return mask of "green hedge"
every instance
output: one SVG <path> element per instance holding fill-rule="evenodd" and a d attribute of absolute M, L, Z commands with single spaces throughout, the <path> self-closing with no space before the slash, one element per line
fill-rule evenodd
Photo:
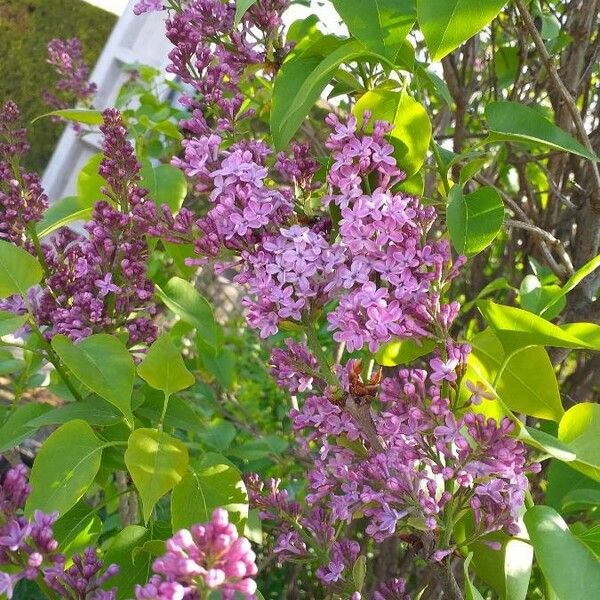
<path fill-rule="evenodd" d="M 52 88 L 55 77 L 52 67 L 45 62 L 47 56 L 46 45 L 53 38 L 79 37 L 82 42 L 85 59 L 93 67 L 116 20 L 115 15 L 79 0 L 0 0 L 0 100 L 12 99 L 19 105 L 26 123 L 35 117 L 48 111 L 41 99 L 42 90 Z M 29 138 L 32 147 L 27 166 L 41 172 L 44 168 L 61 133 L 62 126 L 42 119 L 31 126 Z"/>

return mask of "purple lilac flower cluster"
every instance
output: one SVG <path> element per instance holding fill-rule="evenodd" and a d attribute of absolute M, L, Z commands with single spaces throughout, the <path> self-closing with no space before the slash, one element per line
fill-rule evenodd
<path fill-rule="evenodd" d="M 154 287 L 147 275 L 148 247 L 145 239 L 147 209 L 145 205 L 154 203 L 146 199 L 147 191 L 139 186 L 139 167 L 118 111 L 109 108 L 103 113 L 104 123 L 101 127 L 104 137 L 103 149 L 104 155 L 99 171 L 109 184 L 103 191 L 112 202 L 100 201 L 95 204 L 92 220 L 84 225 L 87 235 L 78 234 L 69 229 L 61 229 L 44 251 L 48 273 L 45 286 L 34 301 L 34 312 L 39 325 L 43 327 L 48 338 L 60 333 L 77 340 L 98 332 L 113 331 L 123 327 L 129 335 L 128 344 L 150 343 L 155 339 L 157 330 L 151 319 L 156 310 L 152 300 Z"/>
<path fill-rule="evenodd" d="M 73 566 L 65 568 L 66 560 L 64 556 L 57 552 L 58 543 L 54 538 L 52 527 L 58 517 L 57 513 L 47 514 L 36 510 L 31 520 L 23 515 L 23 508 L 31 490 L 26 467 L 19 465 L 9 469 L 4 475 L 0 485 L 0 593 L 11 599 L 16 583 L 23 579 L 42 582 L 65 599 L 74 600 L 115 600 L 116 590 L 104 591 L 99 587 L 119 571 L 117 565 L 111 565 L 102 574 L 103 564 L 98 557 L 95 549 L 89 548 L 81 555 L 73 556 Z"/>
<path fill-rule="evenodd" d="M 248 65 L 265 65 L 270 61 L 275 48 L 280 47 L 281 13 L 287 4 L 287 0 L 259 0 L 244 14 L 239 25 L 235 25 L 236 3 L 232 0 L 191 0 L 182 3 L 166 22 L 166 35 L 174 47 L 169 54 L 170 63 L 166 69 L 194 88 L 195 94 L 183 96 L 182 102 L 191 113 L 190 119 L 181 122 L 182 127 L 197 135 L 209 135 L 213 130 L 231 131 L 237 119 L 252 114 L 247 111 L 240 114 L 244 98 L 239 88 L 240 80 Z M 133 7 L 136 14 L 167 8 L 166 3 L 159 0 L 142 0 Z"/>
<path fill-rule="evenodd" d="M 202 257 L 216 258 L 225 250 L 239 254 L 237 282 L 246 285 L 251 294 L 244 299 L 250 325 L 260 330 L 262 338 L 276 334 L 282 320 L 305 322 L 332 300 L 338 300 L 338 306 L 326 316 L 335 341 L 345 342 L 350 352 L 366 346 L 373 352 L 393 337 L 398 338 L 431 336 L 438 308 L 450 320 L 458 308 L 454 304 L 440 307 L 432 288 L 454 277 L 461 263 L 461 258 L 452 265 L 449 245 L 446 240 L 424 243 L 424 239 L 435 217 L 434 208 L 422 206 L 416 198 L 394 190 L 404 177 L 392 155 L 394 149 L 384 138 L 390 127 L 383 123 L 375 123 L 372 135 L 357 129 L 356 119 L 352 116 L 345 125 L 332 116 L 328 119 L 334 130 L 328 141 L 334 159 L 328 177 L 330 189 L 322 204 L 336 203 L 342 211 L 336 238 L 331 240 L 331 218 L 324 212 L 304 225 L 294 213 L 294 190 L 281 186 L 274 189 L 269 182 L 266 161 L 270 150 L 260 142 L 238 142 L 225 151 L 219 151 L 220 138 L 214 135 L 198 137 L 185 143 L 185 157 L 172 161 L 195 181 L 198 190 L 206 193 L 213 204 L 207 215 L 196 221 L 197 235 L 195 249 Z M 292 158 L 278 157 L 276 165 L 295 186 L 311 190 L 315 164 L 301 146 L 294 146 Z M 363 191 L 366 181 L 374 182 L 374 191 Z M 186 223 L 193 222 L 189 214 L 184 213 Z"/>
<path fill-rule="evenodd" d="M 48 55 L 47 62 L 54 67 L 58 78 L 55 87 L 59 95 L 46 90 L 43 94 L 44 100 L 49 106 L 55 109 L 64 109 L 79 104 L 88 105 L 97 88 L 96 84 L 88 81 L 89 75 L 89 69 L 83 58 L 81 43 L 77 37 L 64 40 L 54 38 L 48 45 Z"/>
<path fill-rule="evenodd" d="M 36 174 L 21 167 L 19 163 L 29 150 L 25 130 L 19 126 L 20 113 L 16 105 L 8 100 L 0 109 L 0 239 L 4 239 L 18 245 L 29 248 L 28 237 L 28 229 L 41 219 L 48 204 L 47 198 L 42 189 L 39 178 Z"/>
<path fill-rule="evenodd" d="M 191 530 L 182 529 L 166 542 L 166 554 L 155 561 L 153 565 L 154 575 L 146 585 L 136 587 L 136 599 L 141 600 L 200 600 L 205 597 L 203 592 L 219 590 L 224 600 L 232 600 L 237 593 L 248 600 L 255 600 L 256 584 L 253 578 L 257 571 L 254 553 L 248 540 L 239 536 L 235 526 L 229 522 L 228 513 L 222 509 L 215 509 L 211 520 L 208 524 L 192 526 Z"/>
<path fill-rule="evenodd" d="M 308 438 L 316 443 L 319 451 L 315 466 L 309 475 L 310 487 L 308 503 L 323 503 L 336 521 L 350 522 L 355 514 L 362 513 L 368 518 L 367 533 L 379 542 L 394 534 L 409 522 L 419 523 L 436 537 L 443 531 L 448 518 L 470 508 L 474 515 L 476 537 L 502 528 L 510 534 L 518 534 L 517 521 L 527 485 L 526 471 L 535 471 L 538 465 L 527 465 L 525 446 L 510 435 L 513 425 L 508 419 L 498 422 L 470 412 L 455 417 L 446 391 L 463 371 L 469 348 L 448 342 L 449 361 L 438 356 L 429 360 L 430 371 L 419 369 L 402 369 L 397 376 L 382 380 L 378 396 L 382 409 L 371 412 L 374 428 L 384 447 L 379 451 L 371 447 L 371 441 L 358 424 L 344 417 L 344 405 L 330 395 L 310 396 L 299 411 L 291 411 L 295 429 L 308 431 Z M 340 439 L 360 442 L 366 450 L 357 452 L 339 443 Z M 440 558 L 452 548 L 439 547 L 433 558 Z M 344 392 L 352 397 L 355 393 L 351 385 Z M 455 369 L 447 369 L 448 363 L 455 364 Z"/>

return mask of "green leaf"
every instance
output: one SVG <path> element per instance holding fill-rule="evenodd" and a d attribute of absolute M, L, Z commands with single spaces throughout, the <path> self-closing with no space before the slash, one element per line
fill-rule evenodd
<path fill-rule="evenodd" d="M 203 431 L 198 433 L 199 439 L 205 444 L 220 451 L 227 450 L 236 435 L 236 428 L 230 421 L 217 421 L 205 427 Z"/>
<path fill-rule="evenodd" d="M 501 230 L 504 220 L 504 205 L 497 191 L 489 186 L 483 187 L 465 196 L 459 186 L 455 185 L 450 191 L 446 217 L 447 226 L 453 245 L 457 252 L 468 255 L 475 255 L 487 247 L 495 238 Z"/>
<path fill-rule="evenodd" d="M 336 72 L 341 63 L 347 63 L 366 56 L 374 56 L 362 44 L 354 40 L 343 40 L 333 36 L 320 36 L 313 42 L 307 45 L 300 44 L 292 51 L 279 70 L 274 82 L 270 122 L 271 132 L 276 150 L 283 150 L 301 125 L 308 113 Z"/>
<path fill-rule="evenodd" d="M 369 50 L 394 60 L 402 43 L 411 30 L 416 18 L 416 9 L 415 0 L 372 0 L 368 2 L 361 0 L 332 0 L 335 8 L 344 21 L 353 37 L 364 44 Z"/>
<path fill-rule="evenodd" d="M 103 445 L 89 425 L 83 420 L 74 420 L 62 426 L 51 434 L 43 444 L 37 456 L 31 471 L 30 482 L 32 490 L 26 504 L 25 511 L 27 515 L 32 515 L 35 509 L 49 513 L 54 511 L 65 514 L 80 500 L 92 484 L 100 466 Z"/>
<path fill-rule="evenodd" d="M 168 334 L 162 334 L 150 347 L 143 360 L 137 367 L 138 375 L 154 388 L 163 391 L 167 397 L 194 384 L 195 378 L 186 367 L 181 355 Z"/>
<path fill-rule="evenodd" d="M 560 293 L 553 296 L 539 312 L 540 316 L 544 316 L 548 319 L 552 319 L 550 311 L 555 308 L 555 305 L 564 303 L 564 297 L 577 286 L 580 282 L 597 269 L 600 265 L 600 254 L 589 261 L 574 273 L 561 288 Z"/>
<path fill-rule="evenodd" d="M 470 342 L 472 350 L 467 362 L 467 369 L 461 390 L 461 397 L 468 397 L 469 393 L 464 386 L 467 380 L 474 382 L 481 381 L 494 391 L 506 406 L 515 411 L 539 418 L 559 421 L 564 414 L 555 372 L 546 351 L 539 347 L 528 347 L 511 356 L 506 354 L 499 339 L 490 328 L 474 336 Z M 490 401 L 484 400 L 481 408 L 485 409 Z M 496 382 L 499 372 L 501 377 Z"/>
<path fill-rule="evenodd" d="M 361 592 L 363 587 L 366 575 L 366 555 L 360 555 L 356 560 L 354 564 L 352 569 L 352 573 L 355 590 Z"/>
<path fill-rule="evenodd" d="M 545 307 L 550 306 L 552 310 L 546 310 L 544 314 L 544 319 L 551 320 L 557 316 L 564 308 L 566 304 L 565 296 L 562 292 L 560 287 L 554 284 L 548 285 L 542 285 L 541 281 L 534 274 L 529 274 L 522 280 L 519 292 L 519 298 L 521 306 L 526 310 L 540 316 Z"/>
<path fill-rule="evenodd" d="M 171 427 L 195 433 L 201 435 L 206 432 L 206 426 L 203 422 L 189 405 L 178 397 L 172 397 L 169 402 L 166 413 L 164 423 L 165 427 Z M 164 404 L 164 398 L 158 396 L 156 397 L 148 398 L 140 408 L 136 409 L 136 415 L 147 418 L 152 422 L 157 422 L 161 416 Z"/>
<path fill-rule="evenodd" d="M 14 332 L 21 327 L 22 327 L 27 320 L 27 315 L 21 315 L 6 311 L 0 309 L 0 337 Z"/>
<path fill-rule="evenodd" d="M 235 22 L 234 20 L 236 28 L 240 24 L 241 20 L 246 12 L 255 4 L 256 4 L 257 0 L 236 0 Z"/>
<path fill-rule="evenodd" d="M 58 551 L 67 556 L 71 556 L 78 553 L 95 544 L 102 532 L 102 522 L 96 511 L 89 506 L 83 501 L 80 501 L 67 512 L 63 515 L 54 523 L 53 528 L 54 537 L 59 543 Z"/>
<path fill-rule="evenodd" d="M 577 458 L 575 453 L 571 447 L 562 442 L 552 435 L 540 429 L 528 426 L 521 426 L 518 434 L 518 438 L 527 444 L 547 454 L 548 457 L 556 458 L 558 460 L 567 463 L 573 463 Z"/>
<path fill-rule="evenodd" d="M 0 240 L 0 299 L 16 294 L 24 296 L 30 288 L 39 283 L 42 278 L 43 273 L 42 268 L 38 261 L 30 254 L 25 250 L 11 243 L 4 240 Z"/>
<path fill-rule="evenodd" d="M 85 109 L 61 109 L 49 112 L 35 118 L 30 122 L 34 123 L 42 118 L 55 116 L 67 120 L 90 125 L 101 125 L 103 122 L 102 112 L 97 110 Z"/>
<path fill-rule="evenodd" d="M 151 566 L 152 562 L 150 554 L 143 553 L 134 560 L 133 556 L 136 549 L 143 547 L 146 542 L 150 540 L 150 532 L 144 527 L 137 525 L 130 525 L 121 530 L 117 535 L 110 539 L 104 557 L 105 564 L 119 564 L 119 571 L 117 575 L 109 579 L 104 585 L 105 589 L 117 588 L 117 600 L 124 600 L 134 597 L 134 584 L 146 584 L 151 574 Z"/>
<path fill-rule="evenodd" d="M 199 337 L 212 348 L 218 349 L 220 345 L 219 326 L 215 321 L 212 309 L 208 302 L 195 288 L 192 284 L 178 277 L 172 277 L 165 286 L 164 290 L 156 286 L 157 294 L 166 306 L 182 319 L 196 328 Z"/>
<path fill-rule="evenodd" d="M 600 489 L 584 489 L 579 489 L 573 490 L 566 494 L 562 501 L 562 505 L 561 509 L 564 514 L 589 510 L 595 511 L 600 505 Z"/>
<path fill-rule="evenodd" d="M 461 552 L 467 555 L 472 554 L 472 560 L 470 564 L 479 578 L 490 586 L 498 593 L 499 597 L 505 600 L 525 600 L 531 573 L 533 557 L 533 548 L 527 542 L 512 538 L 501 531 L 496 531 L 474 541 L 467 547 L 461 548 Z M 458 522 L 454 530 L 455 538 L 459 543 L 473 536 L 474 530 L 473 517 L 472 512 L 467 512 Z M 493 549 L 488 545 L 491 541 L 500 545 L 500 550 Z"/>
<path fill-rule="evenodd" d="M 478 308 L 489 325 L 493 327 L 504 348 L 509 353 L 524 347 L 533 345 L 562 347 L 567 348 L 585 348 L 594 349 L 593 345 L 577 337 L 565 329 L 553 324 L 542 318 L 527 311 L 512 307 L 497 304 L 489 300 L 480 300 L 477 304 Z"/>
<path fill-rule="evenodd" d="M 204 366 L 210 373 L 214 375 L 220 386 L 225 389 L 232 389 L 234 385 L 236 372 L 235 370 L 236 358 L 235 353 L 225 347 L 215 355 L 217 356 L 212 356 L 205 352 L 201 354 L 201 359 Z"/>
<path fill-rule="evenodd" d="M 419 24 L 433 61 L 438 61 L 482 29 L 496 17 L 508 0 L 479 0 L 475 8 L 471 0 L 417 0 L 417 16 Z"/>
<path fill-rule="evenodd" d="M 22 441 L 31 435 L 37 428 L 31 422 L 42 415 L 53 409 L 49 404 L 27 403 L 19 406 L 13 411 L 0 429 L 0 452 L 4 452 L 15 447 Z"/>
<path fill-rule="evenodd" d="M 459 179 L 459 185 L 462 187 L 481 170 L 484 165 L 488 162 L 488 158 L 475 158 L 469 162 L 461 169 Z"/>
<path fill-rule="evenodd" d="M 560 422 L 558 432 L 558 438 L 576 452 L 577 460 L 569 465 L 596 481 L 600 481 L 600 446 L 597 442 L 600 438 L 600 405 L 586 402 L 573 406 L 565 413 Z"/>
<path fill-rule="evenodd" d="M 552 588 L 560 600 L 589 600 L 591 590 L 600 590 L 600 563 L 588 548 L 570 532 L 566 523 L 556 511 L 547 506 L 538 505 L 532 507 L 525 513 L 524 521 L 527 528 L 539 567 Z"/>
<path fill-rule="evenodd" d="M 375 120 L 385 120 L 393 124 L 393 130 L 387 135 L 395 150 L 394 155 L 401 169 L 409 176 L 417 172 L 424 163 L 431 138 L 432 127 L 425 108 L 405 91 L 399 92 L 378 88 L 365 93 L 358 101 L 353 109 L 354 114 L 360 122 L 365 111 L 371 111 L 372 117 L 367 129 L 372 131 Z"/>
<path fill-rule="evenodd" d="M 469 575 L 469 565 L 473 557 L 473 553 L 470 553 L 465 560 L 463 564 L 464 573 L 465 595 L 465 600 L 484 600 L 481 594 L 475 587 L 471 581 Z"/>
<path fill-rule="evenodd" d="M 172 213 L 176 213 L 180 209 L 187 194 L 187 182 L 185 176 L 182 171 L 169 164 L 160 164 L 154 167 L 149 161 L 144 161 L 141 171 L 141 179 L 140 186 L 149 190 L 149 196 L 154 202 L 159 207 L 165 204 L 170 208 Z"/>
<path fill-rule="evenodd" d="M 103 159 L 102 153 L 97 153 L 92 156 L 79 172 L 76 184 L 77 195 L 82 203 L 86 206 L 92 206 L 97 202 L 101 200 L 107 200 L 106 196 L 102 193 L 101 188 L 107 186 L 107 182 L 104 178 L 100 176 L 98 172 L 100 164 Z"/>
<path fill-rule="evenodd" d="M 81 402 L 73 402 L 56 408 L 33 419 L 29 424 L 36 429 L 49 425 L 62 424 L 74 419 L 80 419 L 85 421 L 91 425 L 114 425 L 118 423 L 122 420 L 122 415 L 110 404 L 95 394 Z"/>
<path fill-rule="evenodd" d="M 173 530 L 187 528 L 196 523 L 201 523 L 210 521 L 213 511 L 217 508 L 223 508 L 230 513 L 231 522 L 242 527 L 248 516 L 248 495 L 239 471 L 222 456 L 214 453 L 208 453 L 203 456 L 201 461 L 193 471 L 189 471 L 173 491 L 171 499 L 171 510 Z"/>
<path fill-rule="evenodd" d="M 78 220 L 87 220 L 92 214 L 92 207 L 83 202 L 78 196 L 69 196 L 51 204 L 41 221 L 37 223 L 36 228 L 38 237 L 42 239 L 60 228 Z"/>
<path fill-rule="evenodd" d="M 122 342 L 115 337 L 107 334 L 94 334 L 75 344 L 67 336 L 57 335 L 52 340 L 52 346 L 61 359 L 72 372 L 83 384 L 119 409 L 129 422 L 133 424 L 133 416 L 131 410 L 131 397 L 135 375 L 135 366 L 130 354 Z"/>
<path fill-rule="evenodd" d="M 142 428 L 132 432 L 128 441 L 128 445 L 125 455 L 125 462 L 142 500 L 144 521 L 148 522 L 157 501 L 176 486 L 182 479 L 185 474 L 189 460 L 187 448 L 182 442 L 163 432 L 154 429 Z"/>
<path fill-rule="evenodd" d="M 416 340 L 410 339 L 406 339 L 389 342 L 381 346 L 375 355 L 375 359 L 378 364 L 384 366 L 396 366 L 402 364 L 408 364 L 420 357 L 432 352 L 436 345 L 434 341 L 426 338 Z"/>
<path fill-rule="evenodd" d="M 453 100 L 446 82 L 434 72 L 420 63 L 417 68 L 416 72 L 419 77 L 428 88 L 432 90 L 446 103 L 449 108 L 451 108 L 453 104 Z"/>
<path fill-rule="evenodd" d="M 553 459 L 545 471 L 545 479 L 547 480 L 546 493 L 544 498 L 545 504 L 557 510 L 562 510 L 563 502 L 566 497 L 570 492 L 584 489 L 593 490 L 600 493 L 600 483 L 589 478 L 562 461 Z"/>
<path fill-rule="evenodd" d="M 485 115 L 491 133 L 489 139 L 493 141 L 502 140 L 535 143 L 578 155 L 593 161 L 600 161 L 598 157 L 536 110 L 530 107 L 517 102 L 499 101 L 486 104 Z"/>
<path fill-rule="evenodd" d="M 577 534 L 577 538 L 583 542 L 593 553 L 597 559 L 600 559 L 600 523 L 597 524 L 582 532 Z"/>

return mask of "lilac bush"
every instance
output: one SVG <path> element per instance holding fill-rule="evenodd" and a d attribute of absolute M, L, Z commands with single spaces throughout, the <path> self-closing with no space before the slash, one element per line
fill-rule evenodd
<path fill-rule="evenodd" d="M 587 600 L 567 568 L 568 585 L 555 576 L 557 548 L 565 548 L 566 564 L 582 564 L 582 589 L 600 586 L 593 500 L 599 469 L 593 442 L 599 416 L 592 402 L 563 409 L 554 365 L 542 346 L 554 345 L 566 352 L 553 358 L 576 371 L 574 349 L 597 350 L 597 331 L 592 323 L 553 323 L 566 296 L 600 265 L 596 257 L 575 272 L 555 234 L 545 233 L 509 194 L 514 178 L 541 178 L 527 159 L 508 169 L 502 195 L 485 179 L 494 161 L 505 160 L 480 149 L 499 141 L 549 143 L 551 162 L 562 150 L 589 160 L 593 149 L 555 131 L 545 140 L 536 110 L 517 121 L 530 124 L 520 134 L 498 113 L 521 110 L 496 77 L 495 103 L 470 113 L 480 145 L 445 147 L 443 131 L 434 138 L 429 113 L 445 101 L 436 126 L 442 128 L 452 102 L 466 114 L 449 37 L 434 41 L 437 23 L 422 2 L 378 5 L 376 19 L 368 3 L 334 1 L 351 37 L 322 34 L 312 17 L 284 26 L 285 0 L 140 0 L 135 14 L 161 12 L 170 44 L 166 81 L 148 66 L 128 66 L 131 76 L 111 109 L 92 110 L 93 86 L 78 39 L 50 41 L 48 61 L 60 78 L 48 101 L 57 110 L 80 104 L 67 118 L 97 125 L 102 149 L 83 168 L 77 196 L 50 206 L 37 175 L 24 168 L 28 146 L 17 107 L 8 100 L 0 111 L 0 374 L 9 374 L 13 404 L 6 409 L 0 433 L 2 452 L 39 433 L 44 439 L 29 476 L 23 464 L 10 468 L 0 480 L 0 592 L 10 599 L 30 585 L 48 597 L 78 600 L 259 600 L 283 597 L 328 600 L 406 600 L 412 597 L 479 598 L 470 573 L 488 598 L 493 591 L 512 600 L 556 597 Z M 556 281 L 534 261 L 536 283 L 498 278 L 475 292 L 464 283 L 495 269 L 509 237 L 502 224 L 540 235 L 540 251 L 557 273 L 557 256 L 567 271 Z M 216 301 L 217 316 L 196 287 L 196 276 L 241 295 L 231 316 Z M 435 11 L 453 33 L 468 9 L 450 0 L 451 15 L 440 5 Z M 48 387 L 50 403 L 30 403 L 29 388 Z M 471 37 L 499 13 L 486 20 L 473 12 Z M 497 48 L 493 39 L 493 56 L 517 50 L 510 40 Z M 444 81 L 427 66 L 443 57 Z M 491 294 L 520 303 L 521 309 L 488 300 Z M 515 0 L 520 15 L 531 18 L 521 0 Z M 485 250 L 489 265 L 472 258 Z M 421 31 L 406 39 L 416 19 Z M 551 74 L 552 57 L 541 54 Z M 556 492 L 573 486 L 573 497 Z M 552 29 L 546 19 L 539 36 Z M 519 153 L 513 142 L 505 154 Z"/>

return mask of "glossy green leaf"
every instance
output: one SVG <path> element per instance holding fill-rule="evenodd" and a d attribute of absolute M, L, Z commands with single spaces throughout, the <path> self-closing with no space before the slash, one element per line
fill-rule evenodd
<path fill-rule="evenodd" d="M 38 237 L 42 239 L 62 227 L 79 220 L 86 220 L 90 218 L 92 214 L 92 207 L 84 202 L 77 196 L 69 196 L 51 204 L 44 214 L 43 219 L 35 225 Z"/>
<path fill-rule="evenodd" d="M 274 81 L 270 122 L 272 136 L 276 150 L 283 150 L 299 128 L 312 107 L 335 74 L 340 64 L 347 63 L 362 57 L 373 55 L 362 44 L 354 40 L 343 40 L 333 36 L 321 36 L 308 45 L 299 44 L 290 54 L 281 67 Z"/>
<path fill-rule="evenodd" d="M 22 327 L 27 320 L 27 315 L 22 315 L 2 310 L 0 310 L 0 337 L 14 332 L 18 329 Z"/>
<path fill-rule="evenodd" d="M 479 253 L 489 245 L 501 231 L 504 219 L 504 205 L 497 191 L 490 186 L 482 187 L 470 194 L 464 195 L 460 187 L 455 185 L 450 192 L 446 215 L 446 222 L 452 243 L 457 252 L 468 255 L 473 255 Z"/>
<path fill-rule="evenodd" d="M 394 155 L 403 171 L 409 176 L 417 172 L 423 164 L 425 159 L 431 138 L 432 126 L 426 111 L 422 104 L 413 99 L 406 91 L 399 92 L 378 88 L 365 93 L 358 101 L 352 111 L 360 122 L 365 111 L 371 111 L 372 119 L 368 126 L 368 130 L 372 130 L 375 120 L 385 120 L 393 124 L 393 129 L 388 135 L 388 139 L 393 143 L 395 150 Z"/>
<path fill-rule="evenodd" d="M 337 11 L 353 36 L 362 43 L 370 50 L 394 60 L 402 43 L 411 30 L 416 18 L 416 0 L 372 0 L 368 2 L 361 0 L 332 0 Z"/>
<path fill-rule="evenodd" d="M 600 160 L 598 157 L 536 110 L 519 102 L 499 101 L 486 104 L 485 115 L 491 133 L 490 141 L 503 140 L 525 142 L 540 144 L 556 149 L 572 153 L 594 161 Z"/>
<path fill-rule="evenodd" d="M 587 348 L 594 349 L 594 346 L 560 327 L 549 322 L 543 318 L 521 309 L 497 304 L 489 300 L 481 300 L 476 304 L 487 322 L 495 331 L 503 346 L 508 353 L 521 348 L 534 345 L 562 347 L 567 348 Z"/>
<path fill-rule="evenodd" d="M 135 584 L 145 584 L 148 580 L 152 573 L 151 569 L 152 559 L 149 553 L 142 553 L 134 559 L 134 553 L 137 548 L 143 547 L 146 542 L 150 540 L 150 533 L 146 528 L 139 525 L 129 525 L 117 533 L 114 537 L 109 540 L 104 557 L 105 564 L 119 564 L 119 571 L 117 575 L 109 579 L 103 587 L 106 589 L 117 588 L 117 600 L 125 600 L 135 597 L 134 589 Z"/>
<path fill-rule="evenodd" d="M 362 590 L 366 576 L 367 571 L 366 564 L 366 555 L 360 555 L 356 560 L 353 566 L 352 570 L 352 574 L 355 590 L 360 592 Z"/>
<path fill-rule="evenodd" d="M 595 590 L 600 590 L 600 563 L 588 548 L 570 532 L 568 526 L 559 514 L 553 509 L 547 506 L 538 505 L 530 508 L 525 514 L 524 519 L 534 550 L 537 562 L 544 576 L 560 600 L 590 600 L 590 591 Z"/>
<path fill-rule="evenodd" d="M 138 375 L 154 388 L 163 391 L 167 397 L 194 384 L 195 378 L 186 367 L 179 351 L 168 334 L 162 334 L 150 347 L 143 360 L 137 367 Z"/>
<path fill-rule="evenodd" d="M 71 556 L 85 550 L 86 548 L 95 544 L 102 532 L 102 522 L 96 511 L 83 501 L 80 501 L 54 523 L 53 528 L 54 537 L 59 543 L 58 551 L 67 556 Z"/>
<path fill-rule="evenodd" d="M 77 109 L 74 108 L 70 109 L 61 109 L 52 111 L 39 116 L 32 120 L 32 124 L 43 118 L 55 116 L 66 120 L 89 125 L 101 125 L 103 122 L 102 112 L 98 110 L 86 109 Z"/>
<path fill-rule="evenodd" d="M 522 280 L 519 292 L 519 298 L 521 306 L 528 311 L 541 316 L 544 310 L 544 319 L 551 320 L 560 314 L 566 305 L 565 293 L 564 295 L 561 289 L 557 284 L 542 285 L 541 281 L 534 274 L 529 274 Z"/>
<path fill-rule="evenodd" d="M 208 302 L 195 288 L 192 284 L 178 277 L 172 277 L 162 289 L 157 286 L 157 294 L 166 306 L 175 313 L 183 320 L 196 328 L 198 336 L 207 344 L 214 349 L 218 349 L 220 345 L 219 326 L 215 321 L 212 309 Z"/>
<path fill-rule="evenodd" d="M 92 156 L 79 172 L 76 184 L 77 195 L 82 203 L 87 206 L 92 206 L 97 202 L 101 200 L 107 200 L 106 196 L 102 193 L 101 188 L 107 186 L 106 180 L 98 174 L 100 164 L 103 159 L 102 153 L 97 153 Z"/>
<path fill-rule="evenodd" d="M 577 286 L 580 282 L 597 269 L 600 265 L 600 254 L 589 261 L 575 272 L 560 289 L 560 293 L 552 297 L 548 301 L 540 311 L 539 314 L 549 319 L 553 318 L 547 315 L 552 314 L 556 305 L 563 305 L 565 296 Z"/>
<path fill-rule="evenodd" d="M 582 322 L 578 323 L 572 323 L 562 324 L 559 326 L 561 330 L 567 333 L 568 335 L 573 336 L 585 343 L 587 348 L 592 349 L 597 351 L 600 350 L 600 326 L 594 323 L 586 322 Z"/>
<path fill-rule="evenodd" d="M 188 528 L 195 523 L 210 521 L 212 513 L 216 508 L 225 508 L 230 514 L 231 522 L 236 524 L 243 528 L 243 523 L 248 516 L 248 499 L 247 492 L 239 471 L 222 456 L 212 453 L 207 453 L 193 470 L 189 471 L 173 491 L 171 499 L 171 510 L 173 530 Z"/>
<path fill-rule="evenodd" d="M 169 164 L 161 164 L 154 166 L 148 161 L 144 161 L 140 174 L 141 178 L 140 185 L 149 190 L 149 196 L 154 202 L 159 207 L 165 204 L 170 208 L 172 213 L 176 213 L 180 209 L 187 194 L 187 181 L 182 171 L 175 167 Z"/>
<path fill-rule="evenodd" d="M 429 339 L 421 339 L 417 341 L 411 339 L 392 341 L 382 345 L 375 355 L 375 359 L 378 364 L 384 366 L 396 366 L 402 364 L 408 364 L 420 357 L 432 352 L 436 345 L 434 341 Z"/>
<path fill-rule="evenodd" d="M 52 407 L 48 404 L 36 403 L 27 403 L 19 406 L 11 413 L 0 429 L 0 452 L 4 452 L 15 447 L 22 441 L 28 437 L 36 430 L 36 426 L 30 423 L 38 417 L 52 411 Z"/>
<path fill-rule="evenodd" d="M 256 4 L 257 0 L 236 0 L 235 23 L 236 27 L 240 24 L 241 20 L 246 12 L 255 4 Z"/>
<path fill-rule="evenodd" d="M 569 445 L 576 454 L 577 460 L 569 465 L 578 470 L 596 481 L 600 481 L 600 445 L 598 441 L 600 437 L 600 405 L 588 402 L 574 405 L 565 413 L 560 422 L 558 432 L 558 438 Z"/>
<path fill-rule="evenodd" d="M 75 344 L 70 339 L 63 335 L 57 335 L 52 340 L 52 347 L 75 376 L 87 387 L 115 406 L 127 419 L 130 423 L 134 423 L 131 409 L 131 397 L 135 375 L 135 367 L 132 357 L 122 342 L 115 337 L 107 334 L 94 334 Z"/>
<path fill-rule="evenodd" d="M 17 294 L 24 296 L 30 288 L 39 283 L 42 278 L 43 272 L 40 263 L 30 254 L 25 250 L 9 242 L 0 239 L 0 298 L 5 298 L 12 295 Z"/>
<path fill-rule="evenodd" d="M 48 513 L 58 511 L 60 515 L 68 512 L 83 496 L 92 484 L 100 466 L 103 445 L 89 425 L 83 420 L 74 420 L 62 426 L 51 434 L 43 444 L 34 462 L 30 476 L 31 493 L 27 500 L 25 511 L 27 515 L 32 515 L 35 509 Z"/>
<path fill-rule="evenodd" d="M 508 0 L 478 0 L 476 7 L 471 0 L 417 0 L 417 18 L 433 61 L 438 61 L 482 29 L 495 18 Z"/>
<path fill-rule="evenodd" d="M 468 397 L 468 390 L 464 389 L 464 384 L 469 380 L 473 382 L 481 381 L 494 391 L 504 404 L 512 410 L 535 417 L 559 421 L 564 413 L 555 372 L 546 351 L 540 347 L 528 347 L 511 356 L 507 355 L 494 331 L 489 328 L 470 339 L 472 351 L 468 358 L 467 367 L 461 394 Z M 486 408 L 490 401 L 484 400 L 481 408 Z"/>
<path fill-rule="evenodd" d="M 528 426 L 520 426 L 518 438 L 530 446 L 536 448 L 550 457 L 554 458 L 566 463 L 574 463 L 577 458 L 575 452 L 570 446 L 543 430 Z"/>
<path fill-rule="evenodd" d="M 125 462 L 142 500 L 144 521 L 148 522 L 157 501 L 176 486 L 185 475 L 189 460 L 187 448 L 182 442 L 165 433 L 155 429 L 141 428 L 132 432 L 129 438 L 127 449 L 125 453 Z"/>

